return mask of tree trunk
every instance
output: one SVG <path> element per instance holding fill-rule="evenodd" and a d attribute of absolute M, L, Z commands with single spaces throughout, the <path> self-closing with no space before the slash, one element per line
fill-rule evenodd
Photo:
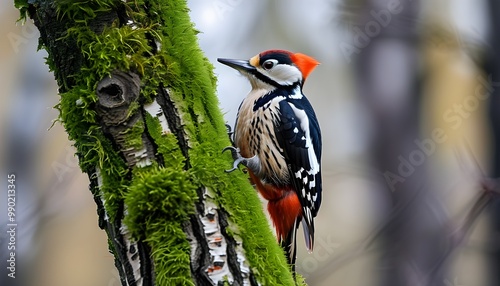
<path fill-rule="evenodd" d="M 360 30 L 357 36 L 357 41 L 363 41 L 359 48 L 355 69 L 360 97 L 367 110 L 374 129 L 370 149 L 373 166 L 382 176 L 378 191 L 382 194 L 390 194 L 394 206 L 381 233 L 381 245 L 383 249 L 380 260 L 381 270 L 380 285 L 408 286 L 439 285 L 442 281 L 442 268 L 435 269 L 438 259 L 443 253 L 437 240 L 442 236 L 439 220 L 445 212 L 434 196 L 427 170 L 430 161 L 417 144 L 435 145 L 428 138 L 432 138 L 430 134 L 419 134 L 421 90 L 422 79 L 419 68 L 419 56 L 418 47 L 419 39 L 417 22 L 420 1 L 362 0 L 362 8 L 357 12 Z M 365 32 L 363 39 L 358 35 Z M 425 236 L 421 233 L 432 234 Z"/>
<path fill-rule="evenodd" d="M 497 51 L 500 47 L 500 19 L 497 14 L 500 10 L 500 4 L 498 1 L 488 0 L 489 21 L 489 30 L 490 34 L 489 39 L 489 48 L 487 51 L 484 67 L 486 75 L 494 85 L 489 87 L 492 91 L 489 100 L 489 118 L 491 123 L 492 139 L 492 149 L 493 155 L 491 159 L 492 166 L 491 177 L 496 178 L 500 178 L 500 90 L 497 83 L 500 83 L 500 56 Z M 500 201 L 497 199 L 491 207 L 491 229 L 489 245 L 490 252 L 490 285 L 499 285 L 500 281 L 500 275 L 498 270 L 500 266 L 500 250 L 498 238 L 500 234 Z"/>
<path fill-rule="evenodd" d="M 40 47 L 48 51 L 47 62 L 59 85 L 60 101 L 56 107 L 60 112 L 59 119 L 74 142 L 82 171 L 88 174 L 99 217 L 99 226 L 106 231 L 111 251 L 123 285 L 228 285 L 294 285 L 293 279 L 283 254 L 269 228 L 257 195 L 242 172 L 225 173 L 232 163 L 230 154 L 221 155 L 221 149 L 230 144 L 215 93 L 215 80 L 211 65 L 200 51 L 184 0 L 132 1 L 104 0 L 14 0 L 24 19 L 28 14 L 40 31 Z"/>

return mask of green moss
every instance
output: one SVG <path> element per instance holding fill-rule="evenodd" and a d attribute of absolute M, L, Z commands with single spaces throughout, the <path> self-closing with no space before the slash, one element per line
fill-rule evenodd
<path fill-rule="evenodd" d="M 61 94 L 61 98 L 60 102 L 56 107 L 59 111 L 59 119 L 63 124 L 68 134 L 70 140 L 74 141 L 74 146 L 76 147 L 81 169 L 85 172 L 90 172 L 96 167 L 100 168 L 103 185 L 100 187 L 106 202 L 105 207 L 110 218 L 115 218 L 117 211 L 122 200 L 123 193 L 125 192 L 127 168 L 125 162 L 114 149 L 112 144 L 104 135 L 96 122 L 96 114 L 93 108 L 94 104 L 97 99 L 95 93 L 86 86 L 77 86 L 68 92 Z"/>
<path fill-rule="evenodd" d="M 228 174 L 223 171 L 231 166 L 232 160 L 229 154 L 221 154 L 221 150 L 230 144 L 215 92 L 216 79 L 212 71 L 213 67 L 198 47 L 195 29 L 190 21 L 185 0 L 163 0 L 153 1 L 137 0 L 124 3 L 118 0 L 57 0 L 58 21 L 67 21 L 68 30 L 59 41 L 70 39 L 75 42 L 82 53 L 83 61 L 79 72 L 71 76 L 75 85 L 62 87 L 61 102 L 55 107 L 60 111 L 59 120 L 67 130 L 70 139 L 74 141 L 83 171 L 89 172 L 97 166 L 101 171 L 102 183 L 101 190 L 107 212 L 111 221 L 120 215 L 118 211 L 123 203 L 127 212 L 125 223 L 135 239 L 142 239 L 151 246 L 157 285 L 194 285 L 190 273 L 190 247 L 181 224 L 194 212 L 194 203 L 197 198 L 196 189 L 205 186 L 215 191 L 217 203 L 228 211 L 230 220 L 239 228 L 227 231 L 242 239 L 247 259 L 256 278 L 263 285 L 294 285 L 293 279 L 282 251 L 269 228 L 256 192 L 249 184 L 247 176 L 239 172 Z M 164 166 L 134 167 L 130 172 L 122 157 L 100 129 L 95 108 L 97 97 L 95 91 L 98 82 L 115 70 L 136 72 L 141 78 L 140 99 L 129 108 L 129 115 L 139 112 L 140 104 L 152 102 L 155 98 L 159 87 L 167 88 L 177 108 L 189 142 L 188 158 L 183 156 L 176 137 L 172 134 L 163 134 L 159 120 L 145 111 L 145 123 L 140 121 L 124 134 L 130 147 L 138 148 L 142 146 L 142 134 L 146 129 L 156 145 L 158 154 L 163 157 Z M 124 10 L 135 25 L 121 25 L 117 19 L 97 35 L 89 25 L 99 14 Z M 25 16 L 29 1 L 15 0 L 16 5 Z M 54 68 L 54 61 L 49 50 L 48 63 Z M 192 168 L 186 169 L 186 159 Z"/>
<path fill-rule="evenodd" d="M 172 222 L 158 222 L 157 224 L 151 223 L 148 226 L 150 231 L 146 240 L 153 250 L 152 253 L 156 271 L 156 285 L 186 285 L 190 286 L 195 284 L 192 280 L 190 272 L 190 246 L 187 240 L 180 223 Z"/>
<path fill-rule="evenodd" d="M 139 150 L 143 148 L 143 144 L 142 135 L 144 133 L 145 129 L 144 123 L 142 120 L 138 120 L 131 128 L 126 129 L 120 133 L 120 134 L 124 136 L 124 147 L 125 149 L 132 148 L 136 150 Z"/>
<path fill-rule="evenodd" d="M 173 134 L 162 134 L 162 129 L 160 123 L 158 119 L 153 117 L 148 113 L 146 113 L 146 117 L 145 119 L 149 134 L 154 140 L 158 147 L 158 151 L 163 157 L 165 166 L 180 169 L 184 169 L 185 159 L 181 151 L 177 140 Z"/>
<path fill-rule="evenodd" d="M 189 215 L 194 213 L 194 201 L 196 197 L 195 187 L 190 181 L 186 172 L 176 168 L 165 168 L 153 166 L 141 169 L 136 169 L 132 183 L 129 188 L 125 201 L 128 213 L 124 221 L 135 239 L 140 239 L 145 241 L 151 246 L 153 258 L 157 276 L 157 285 L 193 285 L 190 274 L 190 246 L 182 227 L 182 223 L 187 219 Z"/>
<path fill-rule="evenodd" d="M 190 21 L 184 1 L 159 1 L 155 9 L 159 18 L 154 20 L 162 23 L 162 33 L 165 37 L 163 42 L 162 49 L 168 56 L 170 60 L 167 81 L 171 96 L 180 110 L 192 147 L 189 152 L 190 160 L 192 167 L 190 171 L 192 179 L 196 184 L 204 185 L 218 192 L 217 201 L 229 211 L 231 220 L 239 227 L 239 234 L 243 241 L 243 245 L 252 270 L 260 282 L 264 285 L 295 285 L 289 270 L 281 248 L 275 243 L 268 243 L 276 240 L 269 228 L 268 223 L 263 214 L 261 204 L 254 189 L 250 187 L 247 177 L 240 173 L 227 174 L 223 170 L 230 167 L 232 160 L 229 154 L 221 155 L 221 150 L 230 144 L 215 92 L 215 78 L 212 72 L 213 67 L 203 55 L 197 44 L 196 33 Z"/>
<path fill-rule="evenodd" d="M 29 6 L 28 0 L 14 0 L 14 6 L 18 9 L 20 13 L 20 18 L 17 20 L 23 23 L 25 22 L 26 18 L 27 11 Z"/>
<path fill-rule="evenodd" d="M 148 66 L 151 59 L 151 49 L 146 38 L 146 34 L 151 30 L 150 28 L 134 29 L 129 26 L 124 26 L 118 27 L 117 21 L 110 26 L 104 29 L 101 34 L 95 34 L 88 26 L 78 27 L 79 26 L 68 29 L 67 37 L 74 37 L 81 49 L 89 65 L 82 68 L 82 72 L 94 75 L 88 79 L 88 83 L 95 83 L 96 78 L 98 80 L 108 75 L 114 70 L 131 70 L 136 71 L 140 75 L 144 75 L 146 66 Z"/>
<path fill-rule="evenodd" d="M 296 273 L 296 285 L 299 286 L 307 286 L 307 284 L 304 277 L 298 273 Z"/>
<path fill-rule="evenodd" d="M 116 7 L 119 2 L 118 0 L 56 0 L 57 9 L 57 13 L 59 18 L 67 18 L 72 20 L 76 22 L 82 22 L 85 24 L 87 24 L 89 20 L 94 19 L 99 13 L 103 12 L 107 12 L 113 9 L 113 7 Z"/>
<path fill-rule="evenodd" d="M 158 218 L 164 221 L 169 221 L 182 222 L 188 218 L 188 215 L 194 213 L 194 202 L 196 195 L 196 189 L 189 179 L 186 171 L 172 168 L 160 167 L 154 165 L 149 167 L 141 168 L 135 170 L 132 182 L 128 189 L 127 195 L 125 199 L 129 214 L 125 220 L 130 229 L 137 239 L 145 239 L 144 234 L 148 233 L 147 222 Z M 145 226 L 142 222 L 146 222 Z"/>

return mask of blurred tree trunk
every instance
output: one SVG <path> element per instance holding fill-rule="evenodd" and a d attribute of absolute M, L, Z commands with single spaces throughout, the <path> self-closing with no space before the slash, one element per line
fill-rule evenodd
<path fill-rule="evenodd" d="M 358 15 L 353 40 L 358 47 L 355 69 L 358 90 L 361 99 L 368 111 L 374 130 L 371 140 L 371 155 L 374 166 L 382 176 L 379 192 L 383 195 L 389 193 L 392 200 L 393 207 L 381 237 L 381 260 L 376 269 L 381 275 L 380 285 L 390 286 L 442 285 L 443 279 L 435 268 L 436 264 L 439 259 L 439 217 L 443 212 L 432 193 L 432 185 L 426 171 L 430 155 L 437 146 L 432 140 L 432 134 L 423 135 L 419 133 L 421 90 L 422 80 L 419 45 L 420 38 L 418 34 L 419 1 L 395 1 L 365 0 L 354 14 Z"/>
<path fill-rule="evenodd" d="M 495 0 L 488 0 L 489 10 L 488 8 L 490 24 L 489 29 L 490 34 L 489 38 L 490 44 L 485 61 L 485 70 L 486 76 L 491 77 L 491 81 L 496 83 L 500 82 L 500 55 L 498 51 L 500 51 L 500 19 L 498 15 L 500 12 L 500 3 Z M 492 128 L 493 150 L 492 164 L 493 168 L 490 176 L 496 178 L 500 178 L 500 89 L 496 86 L 491 88 L 492 91 L 489 103 L 491 124 Z M 500 245 L 499 241 L 500 235 L 500 200 L 497 198 L 491 208 L 492 224 L 492 228 L 490 236 L 490 248 L 492 252 L 492 259 L 490 267 L 491 282 L 490 285 L 500 285 L 500 254 Z"/>
<path fill-rule="evenodd" d="M 76 0 L 45 1 L 41 0 L 15 0 L 22 18 L 28 16 L 33 19 L 40 32 L 40 46 L 48 51 L 47 62 L 58 83 L 61 100 L 56 107 L 60 112 L 59 119 L 74 142 L 82 171 L 88 174 L 99 217 L 99 226 L 106 231 L 122 285 L 223 285 L 225 281 L 232 285 L 294 285 L 293 279 L 283 254 L 269 228 L 256 193 L 241 173 L 227 174 L 223 171 L 233 163 L 229 154 L 221 155 L 222 148 L 230 144 L 215 93 L 215 81 L 211 65 L 203 56 L 197 45 L 196 32 L 190 22 L 185 0 L 133 1 L 103 0 L 96 1 Z"/>

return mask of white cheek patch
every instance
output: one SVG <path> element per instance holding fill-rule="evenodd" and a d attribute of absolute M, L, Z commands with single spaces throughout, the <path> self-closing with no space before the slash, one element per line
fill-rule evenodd
<path fill-rule="evenodd" d="M 281 85 L 291 85 L 301 80 L 302 78 L 302 74 L 298 68 L 294 66 L 290 65 L 283 64 L 279 64 L 270 70 L 265 70 L 261 68 L 257 68 L 259 72 Z"/>

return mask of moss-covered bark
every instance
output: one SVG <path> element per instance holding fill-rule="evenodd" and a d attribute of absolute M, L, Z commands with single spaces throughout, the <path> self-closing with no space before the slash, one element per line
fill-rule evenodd
<path fill-rule="evenodd" d="M 91 190 L 98 206 L 99 224 L 108 234 L 110 250 L 114 255 L 123 285 L 210 285 L 215 281 L 237 285 L 294 285 L 293 279 L 283 254 L 269 228 L 256 194 L 242 173 L 227 174 L 223 170 L 232 164 L 230 156 L 221 154 L 222 148 L 230 144 L 215 93 L 215 80 L 211 66 L 198 47 L 196 33 L 189 19 L 186 3 L 182 0 L 132 1 L 106 0 L 14 0 L 23 17 L 30 16 L 40 31 L 40 47 L 48 51 L 47 64 L 54 73 L 60 89 L 59 119 L 76 147 L 81 169 L 89 175 Z"/>

